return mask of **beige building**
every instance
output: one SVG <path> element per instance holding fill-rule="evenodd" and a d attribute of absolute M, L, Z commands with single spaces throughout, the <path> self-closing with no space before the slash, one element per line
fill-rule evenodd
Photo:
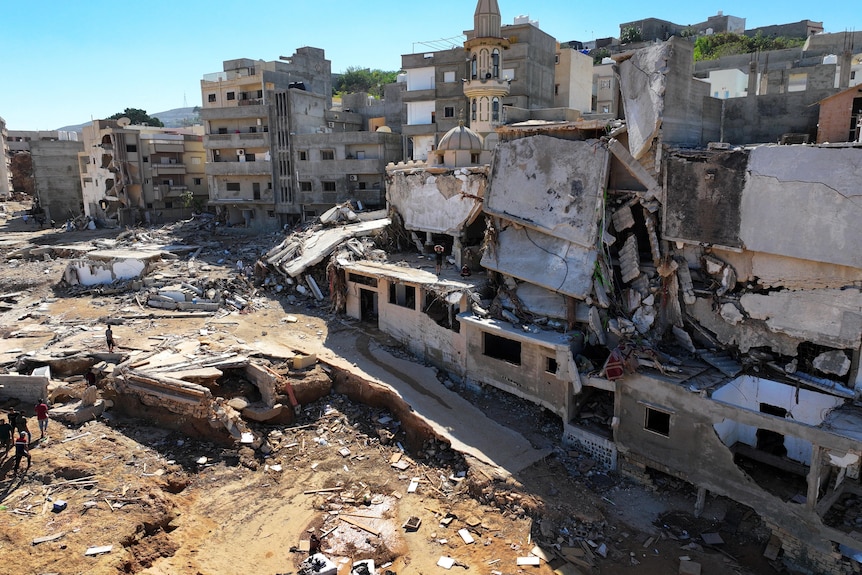
<path fill-rule="evenodd" d="M 0 117 L 0 142 L 2 142 L 2 159 L 0 159 L 0 197 L 6 197 L 12 191 L 10 163 L 11 157 L 7 141 L 8 135 L 4 118 Z"/>
<path fill-rule="evenodd" d="M 304 47 L 297 50 L 293 56 L 276 61 L 241 59 L 223 61 L 223 71 L 205 75 L 201 81 L 202 103 L 201 115 L 205 126 L 204 145 L 207 151 L 206 175 L 210 193 L 209 205 L 217 209 L 220 220 L 227 224 L 260 229 L 274 229 L 299 216 L 293 138 L 299 134 L 324 133 L 327 127 L 324 113 L 331 107 L 331 65 L 321 48 Z"/>
<path fill-rule="evenodd" d="M 592 58 L 566 45 L 558 45 L 555 64 L 554 107 L 577 110 L 584 114 L 592 112 L 592 102 L 591 95 L 592 87 L 593 65 Z"/>
<path fill-rule="evenodd" d="M 78 159 L 85 214 L 98 220 L 115 220 L 118 225 L 132 225 L 137 222 L 154 223 L 188 217 L 194 208 L 204 206 L 209 196 L 205 178 L 205 157 L 200 128 L 184 130 L 132 125 L 122 120 L 97 120 L 83 128 L 84 151 L 80 153 Z"/>

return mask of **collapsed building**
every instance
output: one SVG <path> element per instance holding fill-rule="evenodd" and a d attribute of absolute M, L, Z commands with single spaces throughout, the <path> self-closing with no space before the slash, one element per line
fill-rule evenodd
<path fill-rule="evenodd" d="M 500 140 L 489 166 L 469 163 L 483 147 L 459 125 L 440 142 L 445 148 L 429 161 L 392 164 L 386 169 L 391 219 L 422 255 L 443 244 L 451 266 L 439 275 L 425 269 L 431 261 L 389 261 L 376 250 L 329 246 L 330 295 L 338 309 L 393 336 L 416 355 L 470 386 L 493 386 L 546 407 L 564 420 L 564 441 L 579 446 L 610 469 L 646 482 L 662 472 L 685 480 L 698 489 L 696 512 L 702 511 L 708 493 L 725 496 L 756 509 L 775 535 L 766 553 L 818 572 L 835 572 L 842 561 L 860 558 L 862 535 L 857 533 L 862 425 L 860 359 L 862 306 L 858 195 L 862 149 L 851 144 L 734 146 L 719 142 L 706 88 L 691 78 L 692 44 L 675 39 L 616 58 L 625 121 L 529 121 L 496 129 Z M 280 265 L 282 273 L 304 248 L 301 241 Z"/>

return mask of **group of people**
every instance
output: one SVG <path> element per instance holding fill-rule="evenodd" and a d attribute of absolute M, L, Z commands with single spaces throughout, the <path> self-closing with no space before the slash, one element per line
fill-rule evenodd
<path fill-rule="evenodd" d="M 14 473 L 18 473 L 21 460 L 26 458 L 28 470 L 31 464 L 31 457 L 29 448 L 32 441 L 32 437 L 28 428 L 26 416 L 21 412 L 11 408 L 8 414 L 8 420 L 0 420 L 0 446 L 3 450 L 3 460 L 7 455 L 14 445 Z M 48 414 L 49 408 L 47 404 L 43 399 L 39 399 L 34 408 L 41 434 L 40 439 L 44 438 L 47 431 L 49 418 Z"/>

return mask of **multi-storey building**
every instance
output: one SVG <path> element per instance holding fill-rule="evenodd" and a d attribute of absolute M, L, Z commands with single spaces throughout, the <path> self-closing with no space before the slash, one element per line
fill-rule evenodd
<path fill-rule="evenodd" d="M 462 113 L 472 129 L 481 134 L 491 133 L 495 127 L 505 122 L 506 106 L 527 110 L 554 107 L 555 66 L 557 43 L 553 37 L 539 29 L 538 23 L 521 16 L 511 25 L 501 26 L 501 16 L 496 0 L 478 0 L 474 16 L 474 29 L 464 33 L 467 37 L 464 47 L 432 52 L 402 55 L 402 66 L 406 88 L 403 97 L 405 112 L 402 131 L 405 141 L 406 155 L 415 160 L 426 160 L 445 133 L 457 126 Z M 496 135 L 485 141 L 486 146 L 496 140 Z"/>
<path fill-rule="evenodd" d="M 137 222 L 155 223 L 189 216 L 193 208 L 203 206 L 209 196 L 205 179 L 205 158 L 200 129 L 181 130 L 131 125 L 125 119 L 115 120 L 97 120 L 83 128 L 84 149 L 78 157 L 85 214 L 96 219 L 109 220 L 116 219 L 120 225 L 131 225 Z"/>
<path fill-rule="evenodd" d="M 5 120 L 0 116 L 0 143 L 2 154 L 2 159 L 0 159 L 0 197 L 7 197 L 12 190 L 10 164 L 11 156 L 7 141 L 8 137 Z"/>
<path fill-rule="evenodd" d="M 202 101 L 201 116 L 205 125 L 204 145 L 207 151 L 206 175 L 210 192 L 210 205 L 215 207 L 225 223 L 261 229 L 278 227 L 283 219 L 294 213 L 296 183 L 293 170 L 292 138 L 301 133 L 314 133 L 326 129 L 324 114 L 331 104 L 331 64 L 320 48 L 305 47 L 297 50 L 292 57 L 273 61 L 242 59 L 224 61 L 222 72 L 205 75 L 201 81 Z"/>

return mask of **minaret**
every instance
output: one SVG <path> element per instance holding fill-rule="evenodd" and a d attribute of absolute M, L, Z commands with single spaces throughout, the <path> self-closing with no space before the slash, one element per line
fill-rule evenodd
<path fill-rule="evenodd" d="M 468 76 L 463 86 L 464 94 L 469 99 L 468 110 L 469 125 L 476 132 L 483 134 L 493 132 L 494 128 L 502 123 L 502 99 L 509 94 L 509 79 L 502 77 L 503 53 L 509 46 L 508 40 L 501 37 L 501 16 L 497 0 L 478 0 L 474 16 L 474 28 L 464 47 L 468 54 Z"/>

